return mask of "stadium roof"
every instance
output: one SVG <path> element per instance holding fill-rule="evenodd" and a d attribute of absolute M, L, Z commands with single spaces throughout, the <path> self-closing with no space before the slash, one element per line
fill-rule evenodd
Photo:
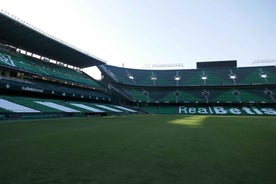
<path fill-rule="evenodd" d="M 35 28 L 24 22 L 3 12 L 0 12 L 0 40 L 1 42 L 39 55 L 74 66 L 81 68 L 104 64 L 105 62 L 89 54 L 82 51 L 54 38 L 46 33 L 44 33 L 36 28 Z"/>

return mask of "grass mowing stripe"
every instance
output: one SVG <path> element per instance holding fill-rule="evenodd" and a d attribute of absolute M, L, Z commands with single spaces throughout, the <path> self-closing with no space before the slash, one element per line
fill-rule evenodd
<path fill-rule="evenodd" d="M 119 116 L 46 120 L 37 120 L 0 124 L 0 183 L 109 183 L 211 183 L 275 183 L 276 160 L 275 156 L 276 150 L 276 117 L 232 117 L 157 115 L 137 115 L 135 116 Z"/>

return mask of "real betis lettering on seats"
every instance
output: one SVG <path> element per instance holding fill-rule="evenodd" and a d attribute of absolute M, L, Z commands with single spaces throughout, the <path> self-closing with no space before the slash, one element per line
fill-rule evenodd
<path fill-rule="evenodd" d="M 211 107 L 191 107 L 179 106 L 178 113 L 181 114 L 199 114 L 212 115 L 210 114 L 219 115 L 276 115 L 276 110 L 273 108 L 267 108 L 247 107 L 245 106 L 240 108 L 236 107 L 223 107 L 217 106 Z"/>

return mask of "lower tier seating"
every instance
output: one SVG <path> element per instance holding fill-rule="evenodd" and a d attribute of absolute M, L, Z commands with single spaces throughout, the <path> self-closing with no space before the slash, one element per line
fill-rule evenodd
<path fill-rule="evenodd" d="M 112 114 L 137 113 L 136 109 L 133 109 L 126 107 L 110 104 L 98 103 L 94 103 L 75 101 L 69 101 L 49 99 L 35 98 L 16 96 L 5 96 L 1 95 L 0 98 L 0 114 L 4 114 L 27 113 L 31 114 L 52 113 L 70 113 L 83 114 L 88 113 L 93 114 Z"/>

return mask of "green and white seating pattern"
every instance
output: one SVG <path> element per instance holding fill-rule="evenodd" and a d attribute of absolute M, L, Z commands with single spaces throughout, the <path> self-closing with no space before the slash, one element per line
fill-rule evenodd
<path fill-rule="evenodd" d="M 97 81 L 89 77 L 85 74 L 72 69 L 61 66 L 51 63 L 46 62 L 33 58 L 21 55 L 18 53 L 15 54 L 6 52 L 0 50 L 0 65 L 32 73 L 39 75 L 46 76 L 50 78 L 52 78 L 66 81 L 85 85 L 99 88 L 103 88 L 103 86 Z"/>
<path fill-rule="evenodd" d="M 136 110 L 121 106 L 109 104 L 90 103 L 86 102 L 67 101 L 59 100 L 46 99 L 34 98 L 14 96 L 0 96 L 0 113 L 57 113 L 88 113 L 86 112 L 93 113 L 100 113 L 104 112 L 109 113 L 136 113 Z"/>
<path fill-rule="evenodd" d="M 112 78 L 115 83 L 120 83 L 129 85 L 142 86 L 208 86 L 234 85 L 238 84 L 242 85 L 263 84 L 276 84 L 276 66 L 240 67 L 223 67 L 200 69 L 193 69 L 171 70 L 150 70 L 134 69 L 117 67 L 109 65 L 102 65 L 98 67 L 104 74 Z M 232 79 L 231 76 L 236 76 Z"/>

